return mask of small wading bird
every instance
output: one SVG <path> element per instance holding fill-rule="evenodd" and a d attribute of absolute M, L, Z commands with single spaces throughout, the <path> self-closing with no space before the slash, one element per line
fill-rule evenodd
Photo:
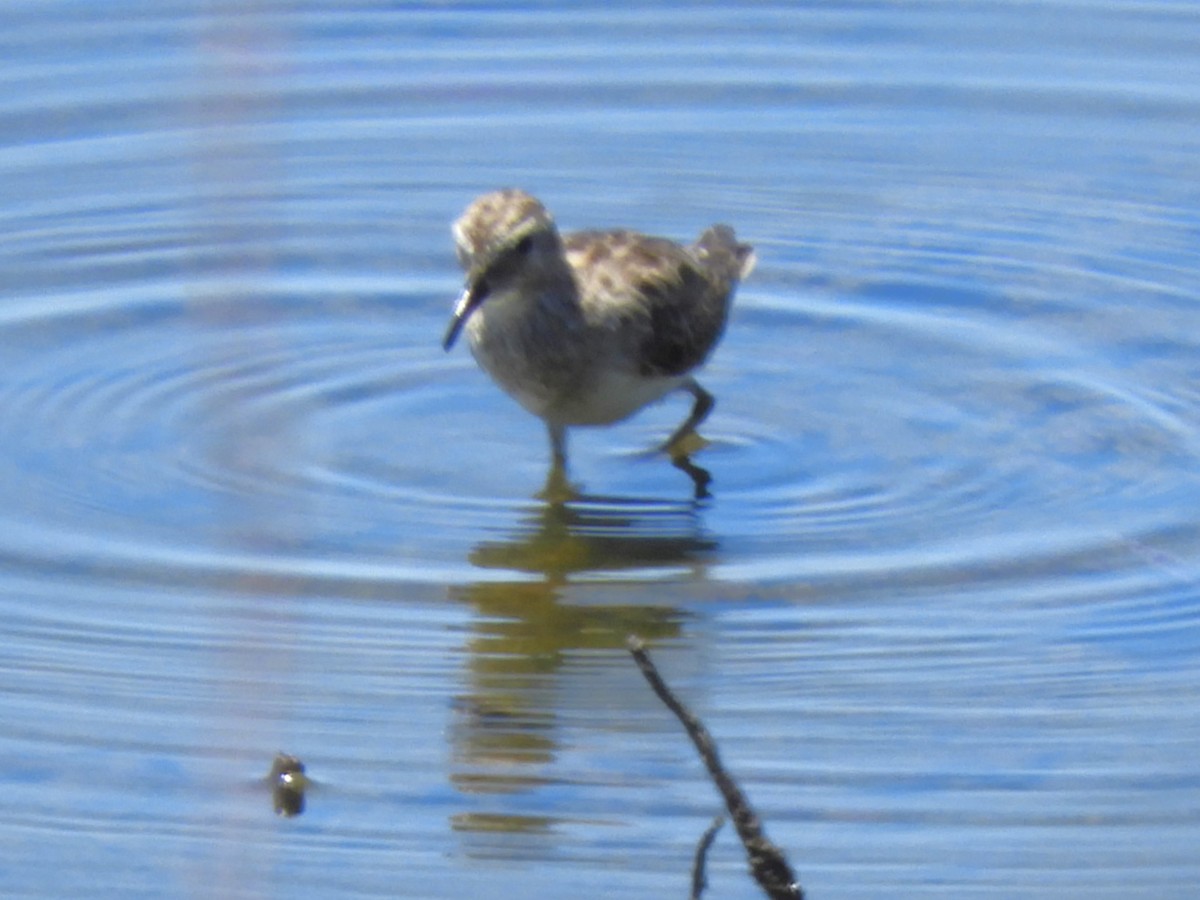
<path fill-rule="evenodd" d="M 730 226 L 714 224 L 690 247 L 628 230 L 591 230 L 560 235 L 550 214 L 538 200 L 521 190 L 507 189 L 477 197 L 453 227 L 458 257 L 467 279 L 442 342 L 447 351 L 464 329 L 476 360 L 502 389 L 546 423 L 553 453 L 549 484 L 565 480 L 567 427 L 617 423 L 674 390 L 686 390 L 695 398 L 691 413 L 660 447 L 696 480 L 697 496 L 704 496 L 708 474 L 689 463 L 680 443 L 709 415 L 715 400 L 691 375 L 706 359 L 724 331 L 735 287 L 755 266 L 752 247 L 738 243 Z"/>

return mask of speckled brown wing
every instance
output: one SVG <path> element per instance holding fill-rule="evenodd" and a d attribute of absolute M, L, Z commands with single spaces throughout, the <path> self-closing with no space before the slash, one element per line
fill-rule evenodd
<path fill-rule="evenodd" d="M 736 276 L 708 264 L 704 256 L 670 241 L 628 231 L 586 231 L 564 236 L 566 256 L 574 271 L 588 318 L 619 334 L 630 350 L 629 358 L 637 360 L 639 374 L 651 376 L 683 375 L 703 362 L 723 332 Z M 609 302 L 620 296 L 621 303 Z"/>

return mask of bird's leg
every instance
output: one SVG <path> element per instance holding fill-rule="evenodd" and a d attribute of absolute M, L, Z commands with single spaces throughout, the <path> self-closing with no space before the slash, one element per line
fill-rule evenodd
<path fill-rule="evenodd" d="M 547 428 L 552 450 L 552 467 L 565 473 L 567 459 L 566 452 L 566 427 L 560 424 L 547 422 Z"/>
<path fill-rule="evenodd" d="M 700 501 L 712 497 L 708 489 L 712 479 L 711 473 L 706 469 L 693 463 L 688 455 L 680 454 L 672 457 L 671 463 L 690 477 L 694 486 L 694 499 Z"/>
<path fill-rule="evenodd" d="M 687 418 L 658 449 L 664 452 L 671 452 L 682 439 L 688 435 L 695 432 L 696 428 L 709 414 L 715 405 L 715 401 L 712 395 L 708 392 L 693 378 L 690 378 L 680 387 L 694 395 L 695 401 L 692 410 Z"/>
<path fill-rule="evenodd" d="M 575 498 L 577 494 L 576 488 L 570 484 L 567 476 L 566 439 L 566 430 L 564 425 L 546 422 L 552 453 L 551 466 L 544 487 L 538 495 L 541 499 L 553 504 L 563 503 Z"/>

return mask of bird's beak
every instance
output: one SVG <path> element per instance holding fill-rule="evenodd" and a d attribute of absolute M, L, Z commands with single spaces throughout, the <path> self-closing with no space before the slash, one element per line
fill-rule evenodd
<path fill-rule="evenodd" d="M 464 324 L 471 314 L 480 304 L 487 292 L 478 290 L 474 283 L 468 282 L 456 303 L 451 319 L 443 339 L 443 349 L 449 351 L 455 342 Z"/>

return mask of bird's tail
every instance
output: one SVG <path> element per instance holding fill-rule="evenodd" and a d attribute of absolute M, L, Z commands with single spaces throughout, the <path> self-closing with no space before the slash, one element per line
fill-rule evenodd
<path fill-rule="evenodd" d="M 727 225 L 719 224 L 710 227 L 702 233 L 692 248 L 696 256 L 710 271 L 731 283 L 746 278 L 752 271 L 757 261 L 753 248 L 747 244 L 739 243 L 732 228 Z"/>

